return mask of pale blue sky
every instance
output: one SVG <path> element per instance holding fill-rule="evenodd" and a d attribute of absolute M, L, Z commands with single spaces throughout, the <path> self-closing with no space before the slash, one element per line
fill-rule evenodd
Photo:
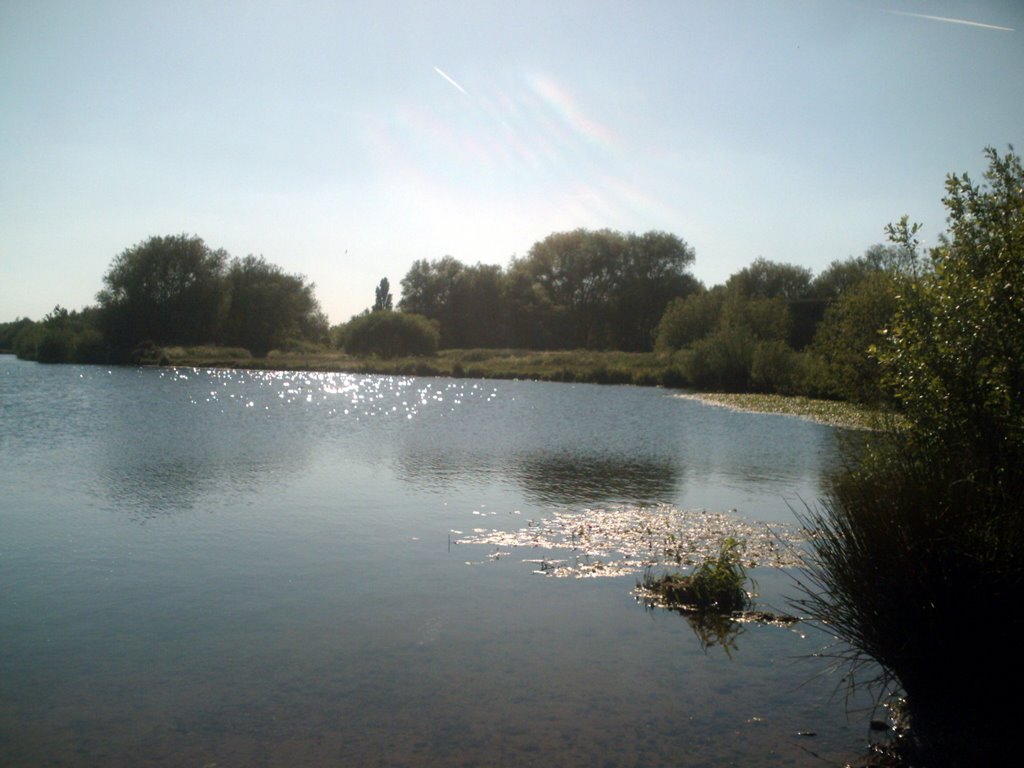
<path fill-rule="evenodd" d="M 0 11 L 0 321 L 92 304 L 111 258 L 150 235 L 189 233 L 236 256 L 258 254 L 317 283 L 317 295 L 334 324 L 368 307 L 379 279 L 387 275 L 395 289 L 414 260 L 443 257 L 503 265 L 551 232 L 582 227 L 674 232 L 696 249 L 695 275 L 710 286 L 759 257 L 820 269 L 883 240 L 883 226 L 905 213 L 922 222 L 929 242 L 944 227 L 943 182 L 950 170 L 982 175 L 985 145 L 1024 147 L 1024 2 L 779 0 L 699 2 L 279 2 L 60 2 L 1 0 Z"/>

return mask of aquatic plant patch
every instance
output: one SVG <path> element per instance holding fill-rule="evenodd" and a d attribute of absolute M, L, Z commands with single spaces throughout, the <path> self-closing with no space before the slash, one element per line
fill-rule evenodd
<path fill-rule="evenodd" d="M 745 547 L 744 543 L 731 537 L 724 540 L 717 555 L 707 559 L 691 573 L 686 574 L 679 571 L 669 572 L 657 577 L 649 570 L 637 586 L 658 597 L 669 607 L 677 606 L 699 611 L 714 611 L 728 613 L 745 610 L 751 602 L 746 589 L 748 578 L 742 561 Z"/>
<path fill-rule="evenodd" d="M 796 567 L 799 563 L 796 550 L 801 538 L 800 530 L 789 526 L 749 522 L 733 514 L 698 509 L 686 510 L 669 505 L 617 505 L 612 507 L 557 511 L 546 517 L 527 521 L 527 525 L 516 530 L 505 530 L 477 528 L 468 534 L 453 530 L 456 545 L 489 545 L 493 550 L 484 560 L 468 561 L 471 565 L 510 557 L 515 550 L 540 551 L 541 556 L 525 557 L 521 561 L 534 565 L 534 572 L 545 576 L 583 578 L 622 576 L 641 572 L 646 569 L 691 566 L 717 556 L 722 542 L 730 538 L 747 542 L 741 561 L 744 567 Z"/>
<path fill-rule="evenodd" d="M 898 415 L 876 411 L 850 402 L 817 399 L 800 396 L 786 396 L 774 394 L 727 393 L 691 393 L 676 394 L 679 398 L 696 400 L 702 403 L 738 411 L 793 416 L 829 426 L 849 429 L 874 430 L 884 426 L 898 426 L 902 423 Z"/>

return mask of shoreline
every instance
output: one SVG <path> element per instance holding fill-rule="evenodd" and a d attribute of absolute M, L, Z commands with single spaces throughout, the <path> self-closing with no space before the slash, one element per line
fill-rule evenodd
<path fill-rule="evenodd" d="M 790 395 L 685 391 L 676 393 L 672 396 L 739 412 L 767 414 L 799 418 L 829 427 L 867 431 L 876 431 L 886 428 L 886 421 L 894 419 L 893 415 L 846 402 L 816 399 L 803 396 Z"/>
<path fill-rule="evenodd" d="M 272 352 L 263 357 L 254 357 L 246 350 L 211 346 L 189 347 L 173 346 L 156 348 L 135 363 L 145 367 L 217 368 L 244 370 L 268 370 L 463 378 L 491 380 L 524 380 L 611 385 L 627 385 L 663 388 L 671 396 L 742 412 L 773 414 L 800 418 L 829 427 L 873 431 L 899 424 L 892 415 L 847 402 L 816 399 L 801 395 L 707 392 L 688 390 L 672 360 L 656 353 L 607 352 L 584 350 L 444 350 L 433 356 L 382 359 L 376 357 L 360 358 L 335 350 L 313 350 L 302 352 Z"/>

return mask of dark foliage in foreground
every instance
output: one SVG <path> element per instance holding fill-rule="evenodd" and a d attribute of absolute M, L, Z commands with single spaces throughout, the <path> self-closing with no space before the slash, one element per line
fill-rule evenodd
<path fill-rule="evenodd" d="M 988 187 L 978 188 L 966 177 L 951 176 L 947 184 L 950 233 L 931 254 L 935 270 L 901 296 L 887 344 L 878 351 L 886 381 L 903 406 L 909 429 L 885 433 L 863 449 L 846 472 L 836 478 L 823 508 L 807 513 L 807 523 L 814 531 L 801 606 L 853 648 L 847 656 L 856 670 L 873 661 L 881 667 L 884 683 L 893 682 L 905 693 L 916 765 L 1004 765 L 1017 751 L 1016 712 L 1002 692 L 1016 692 L 1024 682 L 1024 659 L 1017 650 L 1024 623 L 1017 606 L 1024 582 L 1024 173 L 1019 158 L 989 150 Z M 913 250 L 915 230 L 904 221 L 892 229 L 900 243 Z"/>

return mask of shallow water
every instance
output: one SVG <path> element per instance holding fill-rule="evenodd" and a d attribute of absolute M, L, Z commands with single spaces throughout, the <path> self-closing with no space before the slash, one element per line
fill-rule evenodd
<path fill-rule="evenodd" d="M 537 576 L 532 548 L 458 543 L 472 532 L 519 531 L 530 521 L 658 506 L 713 510 L 750 524 L 793 522 L 791 507 L 818 497 L 821 472 L 835 460 L 835 433 L 829 428 L 781 417 L 734 413 L 671 397 L 667 391 L 626 387 L 292 373 L 42 366 L 0 357 L 0 765 L 822 765 L 816 754 L 841 765 L 867 738 L 866 712 L 847 717 L 837 678 L 815 654 L 828 638 L 801 629 L 744 625 L 730 654 L 703 645 L 680 615 L 644 609 L 631 595 L 636 576 L 586 580 Z M 755 568 L 761 604 L 780 609 L 793 589 L 785 572 Z"/>

